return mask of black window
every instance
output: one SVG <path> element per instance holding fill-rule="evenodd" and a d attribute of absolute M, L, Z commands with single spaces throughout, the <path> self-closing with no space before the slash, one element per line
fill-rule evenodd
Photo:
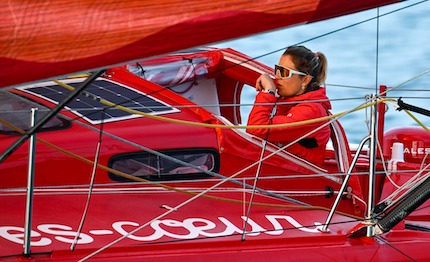
<path fill-rule="evenodd" d="M 194 167 L 185 166 L 172 160 L 160 156 L 145 152 L 119 155 L 112 158 L 109 162 L 109 167 L 127 174 L 148 180 L 153 181 L 185 180 L 212 177 L 196 168 L 197 167 L 203 170 L 215 172 L 219 172 L 219 156 L 216 150 L 210 149 L 185 149 L 181 150 L 161 151 L 161 153 L 190 164 L 194 166 Z M 113 173 L 109 173 L 109 177 L 115 181 L 134 181 L 132 180 Z"/>
<path fill-rule="evenodd" d="M 18 134 L 19 132 L 13 128 L 16 127 L 25 131 L 29 130 L 31 127 L 31 108 L 38 108 L 37 119 L 42 119 L 50 110 L 50 109 L 12 93 L 5 91 L 0 91 L 0 119 L 6 123 L 0 122 L 0 133 L 7 134 Z M 56 130 L 60 129 L 70 127 L 70 122 L 62 118 L 58 117 L 53 117 L 39 130 L 42 131 Z M 8 126 L 9 123 L 12 126 Z"/>

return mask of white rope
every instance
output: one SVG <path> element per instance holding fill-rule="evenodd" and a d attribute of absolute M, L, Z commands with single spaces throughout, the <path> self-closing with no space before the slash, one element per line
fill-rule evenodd
<path fill-rule="evenodd" d="M 393 186 L 397 188 L 397 189 L 401 187 L 398 185 L 392 180 L 391 175 L 393 173 L 389 172 L 388 171 L 386 166 L 386 162 L 384 158 L 382 147 L 381 148 L 380 142 L 376 136 L 377 141 L 377 145 L 380 155 L 382 164 L 385 174 L 385 176 Z"/>
<path fill-rule="evenodd" d="M 430 172 L 428 172 L 424 175 L 422 177 L 422 172 L 423 174 L 424 170 L 429 168 L 430 167 L 430 163 L 426 165 L 427 166 L 423 169 L 419 170 L 420 171 L 416 174 L 401 186 L 387 197 L 384 201 L 389 201 L 389 203 L 394 203 L 397 201 L 393 200 L 406 190 L 408 190 L 412 188 L 418 184 L 421 181 L 426 178 L 430 175 Z"/>
<path fill-rule="evenodd" d="M 91 179 L 88 191 L 87 199 L 83 214 L 82 215 L 80 223 L 77 232 L 73 241 L 71 245 L 70 250 L 72 251 L 74 250 L 77 243 L 79 236 L 80 238 L 81 233 L 84 223 L 89 207 L 90 202 L 92 194 L 95 177 L 99 155 L 101 142 L 99 141 L 97 145 L 95 159 L 92 172 Z"/>

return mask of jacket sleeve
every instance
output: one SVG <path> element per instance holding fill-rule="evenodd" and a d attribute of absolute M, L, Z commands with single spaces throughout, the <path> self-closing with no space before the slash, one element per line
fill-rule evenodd
<path fill-rule="evenodd" d="M 262 125 L 277 124 L 296 123 L 302 121 L 318 118 L 326 115 L 324 108 L 317 103 L 300 103 L 291 107 L 287 114 L 279 114 L 279 112 L 270 120 L 270 116 L 273 106 L 258 106 L 257 102 L 261 104 L 266 98 L 265 94 L 259 94 L 256 98 L 256 103 L 251 112 L 249 118 L 248 125 Z M 287 143 L 293 141 L 323 124 L 325 121 L 323 122 L 317 122 L 305 125 L 301 124 L 286 127 L 278 128 L 264 129 L 247 129 L 248 133 L 258 136 L 265 139 L 268 131 L 269 133 L 267 139 L 272 142 L 279 143 Z M 315 137 L 319 135 L 314 133 L 306 137 Z"/>
<path fill-rule="evenodd" d="M 254 104 L 249 116 L 248 121 L 248 125 L 267 125 L 271 123 L 270 115 L 271 115 L 274 105 L 277 99 L 276 97 L 269 93 L 259 92 L 256 97 Z M 248 128 L 246 131 L 251 134 L 255 135 L 262 138 L 266 138 L 267 130 L 269 129 L 254 129 Z"/>

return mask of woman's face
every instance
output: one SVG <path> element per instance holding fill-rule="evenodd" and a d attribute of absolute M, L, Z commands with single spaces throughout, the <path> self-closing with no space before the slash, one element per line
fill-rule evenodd
<path fill-rule="evenodd" d="M 304 93 L 305 89 L 302 88 L 302 86 L 306 86 L 310 80 L 310 76 L 305 76 L 294 74 L 292 74 L 291 78 L 283 79 L 280 78 L 280 74 L 276 72 L 275 76 L 275 80 L 276 86 L 278 90 L 277 92 L 280 96 L 285 97 L 290 97 L 299 95 Z M 289 55 L 282 55 L 279 61 L 279 65 L 298 71 L 292 60 L 292 57 Z"/>

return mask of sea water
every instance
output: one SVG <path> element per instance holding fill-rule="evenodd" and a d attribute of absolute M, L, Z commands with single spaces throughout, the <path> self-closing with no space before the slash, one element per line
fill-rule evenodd
<path fill-rule="evenodd" d="M 323 52 L 327 56 L 328 62 L 327 93 L 332 102 L 332 113 L 338 113 L 350 110 L 366 102 L 366 96 L 376 93 L 378 85 L 385 85 L 393 89 L 387 95 L 397 100 L 400 96 L 404 102 L 430 110 L 430 33 L 430 1 L 407 1 L 405 2 L 311 24 L 292 27 L 212 45 L 219 47 L 229 47 L 246 54 L 270 66 L 278 62 L 281 55 L 285 48 L 291 45 L 305 45 L 313 51 Z M 338 119 L 346 130 L 348 138 L 350 143 L 359 143 L 368 133 L 369 111 L 363 109 Z M 385 130 L 402 126 L 416 126 L 419 124 L 404 112 L 396 110 L 395 103 L 390 103 L 387 107 Z M 251 86 L 243 91 L 242 105 L 242 113 L 245 123 L 255 97 L 256 92 Z M 413 113 L 425 126 L 430 127 L 430 117 Z"/>

